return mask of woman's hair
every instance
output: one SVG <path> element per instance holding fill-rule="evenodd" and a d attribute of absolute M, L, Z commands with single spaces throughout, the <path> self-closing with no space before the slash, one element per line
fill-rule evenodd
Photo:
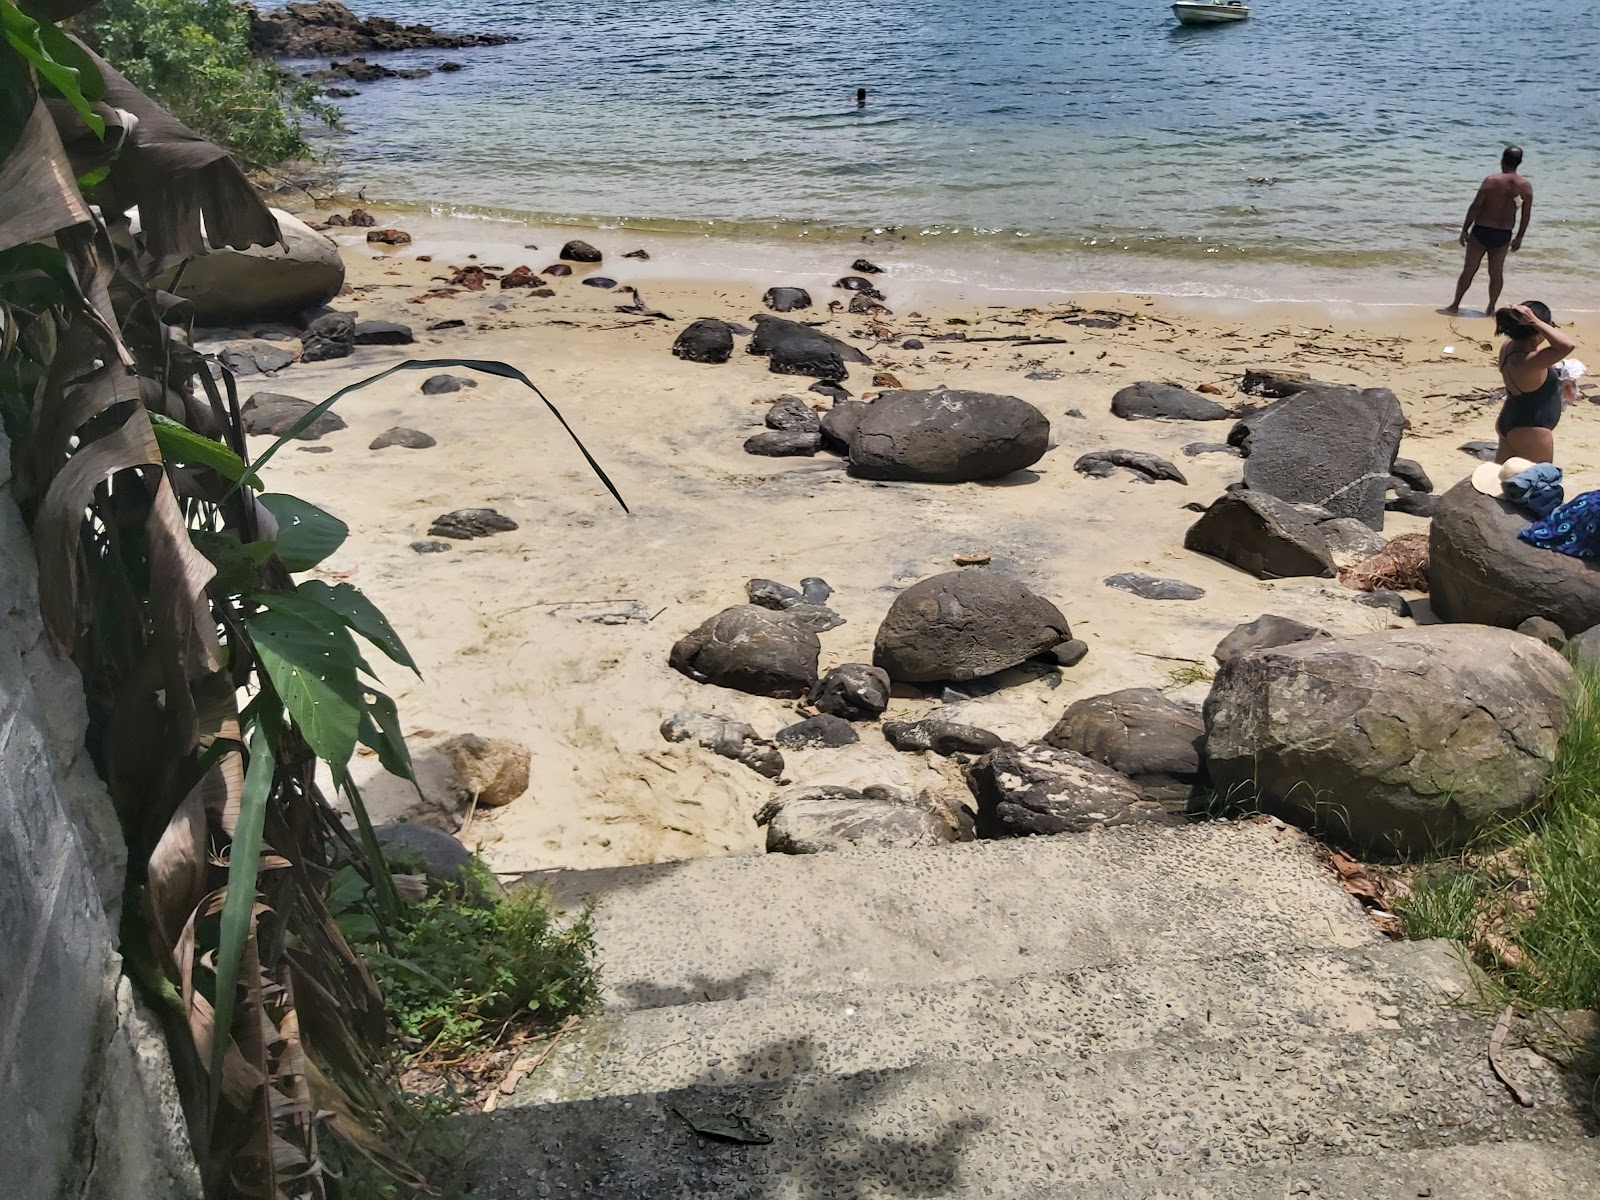
<path fill-rule="evenodd" d="M 1534 336 L 1535 330 L 1521 321 L 1510 308 L 1501 308 L 1496 314 L 1496 333 L 1519 340 Z M 1545 303 L 1535 300 L 1522 302 L 1526 308 L 1545 324 L 1553 324 L 1551 309 Z"/>

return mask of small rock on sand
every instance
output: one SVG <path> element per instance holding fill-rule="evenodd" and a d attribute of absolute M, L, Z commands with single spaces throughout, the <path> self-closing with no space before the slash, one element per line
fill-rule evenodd
<path fill-rule="evenodd" d="M 850 265 L 852 270 L 865 274 L 875 274 L 882 273 L 882 268 L 863 258 L 859 258 Z"/>
<path fill-rule="evenodd" d="M 582 263 L 597 263 L 602 261 L 602 252 L 587 242 L 575 239 L 568 242 L 562 247 L 559 257 L 564 260 Z"/>
<path fill-rule="evenodd" d="M 479 806 L 498 807 L 508 804 L 528 790 L 532 755 L 527 747 L 508 739 L 484 738 L 474 734 L 462 734 L 440 743 L 436 748 L 452 765 L 467 791 L 476 796 Z"/>
<path fill-rule="evenodd" d="M 435 540 L 420 540 L 410 543 L 410 548 L 415 552 L 425 554 L 446 552 L 452 549 L 450 542 Z"/>
<path fill-rule="evenodd" d="M 415 338 L 412 329 L 408 326 L 400 323 L 383 320 L 360 321 L 354 327 L 354 344 L 359 346 L 382 345 L 402 345 L 415 343 Z"/>
<path fill-rule="evenodd" d="M 395 446 L 411 449 L 420 449 L 431 448 L 437 444 L 435 439 L 426 433 L 413 429 L 398 426 L 393 427 L 381 434 L 369 444 L 369 449 L 374 450 Z"/>
<path fill-rule="evenodd" d="M 412 241 L 411 235 L 403 230 L 391 228 L 369 230 L 366 236 L 366 241 L 370 244 L 378 244 L 394 246 L 408 244 Z"/>
<path fill-rule="evenodd" d="M 473 508 L 452 511 L 435 519 L 429 530 L 431 536 L 467 540 L 489 536 L 495 533 L 515 530 L 519 527 L 516 521 L 489 508 Z"/>
<path fill-rule="evenodd" d="M 849 721 L 833 714 L 823 713 L 780 729 L 774 736 L 774 741 L 782 747 L 794 749 L 826 747 L 833 748 L 859 743 L 860 737 Z"/>
<path fill-rule="evenodd" d="M 1140 382 L 1121 389 L 1113 397 L 1111 407 L 1113 415 L 1130 420 L 1214 421 L 1231 416 L 1225 407 L 1201 395 L 1170 384 L 1158 382 Z"/>
<path fill-rule="evenodd" d="M 768 430 L 748 438 L 744 444 L 745 451 L 753 455 L 775 457 L 802 456 L 813 456 L 821 447 L 820 433 L 813 431 L 796 431 Z"/>
<path fill-rule="evenodd" d="M 785 396 L 776 401 L 765 415 L 764 421 L 768 428 L 781 431 L 815 433 L 820 430 L 821 422 L 819 415 L 808 405 L 797 397 Z"/>
<path fill-rule="evenodd" d="M 475 380 L 444 374 L 428 376 L 421 385 L 422 394 L 433 395 L 455 392 L 467 388 L 474 388 L 478 385 Z"/>
<path fill-rule="evenodd" d="M 598 276 L 594 276 L 582 280 L 582 285 L 598 288 L 611 289 L 617 286 L 616 281 L 608 277 Z"/>
<path fill-rule="evenodd" d="M 802 310 L 812 307 L 812 300 L 806 289 L 794 287 L 775 287 L 769 289 L 763 294 L 762 303 L 772 311 L 783 313 Z"/>
<path fill-rule="evenodd" d="M 726 322 L 709 318 L 702 318 L 692 322 L 679 334 L 672 347 L 673 355 L 691 362 L 710 364 L 726 363 L 732 355 L 734 344 L 732 331 Z"/>
<path fill-rule="evenodd" d="M 875 720 L 887 707 L 890 695 L 890 678 L 882 668 L 859 663 L 848 663 L 829 670 L 810 691 L 809 703 L 820 711 L 849 720 Z"/>
<path fill-rule="evenodd" d="M 288 395 L 269 392 L 257 392 L 247 399 L 239 411 L 247 432 L 253 435 L 278 437 L 284 435 L 307 413 L 316 406 L 312 402 Z M 320 415 L 306 428 L 296 435 L 297 439 L 309 441 L 316 440 L 328 433 L 346 429 L 346 421 L 331 409 Z"/>
<path fill-rule="evenodd" d="M 1078 473 L 1095 478 L 1105 478 L 1114 474 L 1118 468 L 1127 470 L 1137 479 L 1143 482 L 1170 481 L 1186 485 L 1188 481 L 1172 463 L 1149 452 L 1114 449 L 1087 453 L 1076 460 L 1073 467 Z"/>
<path fill-rule="evenodd" d="M 1129 592 L 1147 599 L 1158 600 L 1179 600 L 1190 601 L 1203 598 L 1205 594 L 1203 589 L 1179 580 L 1164 578 L 1138 573 L 1120 573 L 1106 577 L 1103 582 L 1108 587 Z"/>
<path fill-rule="evenodd" d="M 901 721 L 883 722 L 882 731 L 890 746 L 902 752 L 931 752 L 944 756 L 960 753 L 981 755 L 1002 745 L 1002 739 L 990 731 L 962 723 L 933 718 L 913 722 Z"/>

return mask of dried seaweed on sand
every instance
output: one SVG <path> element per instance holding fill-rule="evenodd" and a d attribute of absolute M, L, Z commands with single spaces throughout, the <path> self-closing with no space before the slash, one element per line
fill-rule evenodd
<path fill-rule="evenodd" d="M 1425 532 L 1412 532 L 1399 535 L 1388 541 L 1380 552 L 1339 572 L 1339 581 L 1347 587 L 1368 592 L 1380 589 L 1428 592 L 1429 588 L 1429 537 Z"/>

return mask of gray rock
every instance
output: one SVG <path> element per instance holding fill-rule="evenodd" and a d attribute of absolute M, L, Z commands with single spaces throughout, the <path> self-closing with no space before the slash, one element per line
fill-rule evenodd
<path fill-rule="evenodd" d="M 1431 493 L 1434 489 L 1434 485 L 1423 467 L 1412 459 L 1396 457 L 1391 467 L 1391 474 L 1407 484 L 1414 492 Z"/>
<path fill-rule="evenodd" d="M 1204 396 L 1170 384 L 1155 382 L 1141 382 L 1119 390 L 1112 399 L 1111 408 L 1113 415 L 1130 420 L 1167 420 L 1208 421 L 1225 419 L 1231 415 L 1226 408 Z"/>
<path fill-rule="evenodd" d="M 726 322 L 716 319 L 702 318 L 694 321 L 685 328 L 674 341 L 672 348 L 673 355 L 691 362 L 717 364 L 728 362 L 732 355 L 734 343 L 732 330 Z"/>
<path fill-rule="evenodd" d="M 435 518 L 429 530 L 430 536 L 466 540 L 490 536 L 496 533 L 515 530 L 519 527 L 516 521 L 489 508 L 472 508 L 453 511 Z"/>
<path fill-rule="evenodd" d="M 767 430 L 747 438 L 744 444 L 745 451 L 750 454 L 771 457 L 814 456 L 821 446 L 821 436 L 818 432 Z"/>
<path fill-rule="evenodd" d="M 816 633 L 821 633 L 846 624 L 845 619 L 834 610 L 826 606 L 807 603 L 796 603 L 784 609 L 788 616 L 802 626 Z"/>
<path fill-rule="evenodd" d="M 1052 649 L 1072 636 L 1066 619 L 1057 607 L 1016 581 L 986 570 L 947 572 L 921 581 L 904 590 L 892 604 L 876 635 L 873 663 L 885 669 L 893 680 L 904 682 L 964 681 L 990 675 Z"/>
<path fill-rule="evenodd" d="M 797 287 L 776 287 L 768 289 L 763 295 L 762 303 L 772 311 L 782 313 L 803 310 L 812 307 L 812 300 L 807 290 Z"/>
<path fill-rule="evenodd" d="M 1106 577 L 1103 581 L 1106 586 L 1132 593 L 1147 599 L 1192 601 L 1204 597 L 1205 591 L 1198 587 L 1179 580 L 1156 577 L 1147 574 L 1133 573 L 1120 573 Z"/>
<path fill-rule="evenodd" d="M 376 450 L 394 446 L 412 449 L 431 448 L 437 444 L 433 437 L 424 432 L 404 427 L 392 427 L 373 440 L 369 445 L 369 449 Z"/>
<path fill-rule="evenodd" d="M 835 748 L 858 743 L 860 738 L 853 726 L 844 718 L 827 713 L 823 713 L 780 729 L 774 738 L 778 745 L 787 748 Z"/>
<path fill-rule="evenodd" d="M 767 427 L 774 430 L 813 433 L 817 433 L 821 427 L 821 418 L 809 405 L 796 397 L 786 396 L 776 401 L 766 414 L 764 420 Z"/>
<path fill-rule="evenodd" d="M 1279 398 L 1290 396 L 1309 389 L 1331 386 L 1312 380 L 1307 372 L 1291 369 L 1269 368 L 1248 369 L 1243 376 L 1240 390 L 1249 395 Z"/>
<path fill-rule="evenodd" d="M 1161 480 L 1187 484 L 1186 478 L 1172 463 L 1152 453 L 1118 449 L 1091 452 L 1078 458 L 1074 464 L 1074 469 L 1084 475 L 1097 478 L 1109 477 L 1119 468 L 1126 469 L 1139 481 L 1151 483 Z"/>
<path fill-rule="evenodd" d="M 766 827 L 768 853 L 808 854 L 861 847 L 921 848 L 965 840 L 957 814 L 949 806 L 925 797 L 915 801 L 897 788 L 871 787 L 861 791 L 846 787 L 824 785 L 784 789 L 761 809 L 755 820 Z"/>
<path fill-rule="evenodd" d="M 296 357 L 293 351 L 282 344 L 262 339 L 251 339 L 228 343 L 217 355 L 218 361 L 236 376 L 273 373 L 295 363 Z"/>
<path fill-rule="evenodd" d="M 782 774 L 785 765 L 782 755 L 772 743 L 760 737 L 750 725 L 713 714 L 682 711 L 671 715 L 661 723 L 660 732 L 668 742 L 692 741 L 722 757 L 742 763 L 760 775 L 775 779 Z"/>
<path fill-rule="evenodd" d="M 1397 616 L 1405 617 L 1410 615 L 1410 603 L 1399 593 L 1386 589 L 1375 589 L 1370 592 L 1357 591 L 1350 594 L 1356 603 L 1369 607 L 1385 609 Z"/>
<path fill-rule="evenodd" d="M 1600 669 L 1600 625 L 1571 636 L 1565 649 L 1568 660 L 1581 668 Z"/>
<path fill-rule="evenodd" d="M 758 577 L 747 580 L 746 591 L 750 603 L 773 610 L 783 610 L 802 602 L 804 598 L 801 591 L 777 581 Z"/>
<path fill-rule="evenodd" d="M 1223 443 L 1201 442 L 1186 443 L 1182 448 L 1182 452 L 1185 456 L 1194 457 L 1206 454 L 1224 454 L 1236 457 L 1242 457 L 1241 451 L 1236 447 Z"/>
<path fill-rule="evenodd" d="M 904 752 L 932 752 L 944 756 L 960 753 L 980 755 L 1002 746 L 1003 741 L 999 736 L 985 729 L 952 721 L 931 718 L 913 722 L 883 722 L 882 729 L 885 738 L 894 749 Z"/>
<path fill-rule="evenodd" d="M 1262 579 L 1332 575 L 1333 557 L 1319 526 L 1331 517 L 1325 510 L 1292 504 L 1262 492 L 1242 490 L 1227 492 L 1212 504 L 1187 531 L 1184 544 L 1187 549 L 1226 561 Z"/>
<path fill-rule="evenodd" d="M 834 592 L 828 583 L 820 577 L 805 577 L 800 580 L 800 587 L 803 598 L 807 603 L 815 605 L 824 605 Z"/>
<path fill-rule="evenodd" d="M 1037 408 L 1018 398 L 987 393 L 939 388 L 932 390 L 897 390 L 884 392 L 860 414 L 849 442 L 851 473 L 862 478 L 952 483 L 999 478 L 1037 463 L 1048 448 L 1050 423 Z"/>
<path fill-rule="evenodd" d="M 1050 653 L 1061 667 L 1068 668 L 1075 666 L 1087 656 L 1089 649 L 1087 643 L 1079 639 L 1074 638 L 1060 644 L 1053 648 Z"/>
<path fill-rule="evenodd" d="M 984 755 L 967 770 L 968 782 L 976 801 L 976 831 L 979 838 L 1084 832 L 1093 829 L 1141 822 L 1166 822 L 1172 820 L 1162 805 L 1145 800 L 1129 779 L 1081 754 L 1036 743 L 1023 746 L 1004 745 Z"/>
<path fill-rule="evenodd" d="M 1536 616 L 1529 618 L 1517 626 L 1517 632 L 1533 638 L 1558 651 L 1563 650 L 1567 644 L 1568 638 L 1560 626 L 1545 618 Z"/>
<path fill-rule="evenodd" d="M 1494 461 L 1498 452 L 1498 444 L 1493 441 L 1475 440 L 1463 444 L 1459 449 L 1470 456 L 1481 461 Z"/>
<path fill-rule="evenodd" d="M 780 613 L 752 605 L 731 607 L 708 619 L 673 646 L 669 665 L 696 681 L 779 698 L 799 698 L 807 695 L 816 681 L 820 644 L 815 633 L 799 625 L 788 613 Z"/>
<path fill-rule="evenodd" d="M 848 455 L 851 441 L 862 418 L 872 408 L 869 404 L 852 401 L 841 401 L 820 418 L 820 431 L 824 445 L 831 450 Z"/>
<path fill-rule="evenodd" d="M 383 345 L 403 345 L 415 343 L 415 338 L 412 329 L 408 326 L 400 323 L 383 320 L 370 320 L 357 323 L 354 328 L 354 344 L 360 346 Z"/>
<path fill-rule="evenodd" d="M 1440 497 L 1432 494 L 1414 491 L 1410 491 L 1386 502 L 1386 510 L 1399 512 L 1423 518 L 1431 519 L 1436 513 Z"/>
<path fill-rule="evenodd" d="M 1323 537 L 1336 568 L 1343 568 L 1363 561 L 1380 552 L 1384 545 L 1384 539 L 1361 521 L 1346 517 L 1336 517 L 1319 523 L 1318 528 Z"/>
<path fill-rule="evenodd" d="M 1204 779 L 1202 751 L 1205 729 L 1199 711 L 1171 700 L 1157 689 L 1135 688 L 1080 700 L 1073 703 L 1043 740 L 1048 746 L 1076 752 L 1107 766 L 1132 781 L 1144 798 L 1181 812 Z"/>
<path fill-rule="evenodd" d="M 196 321 L 204 326 L 288 319 L 331 301 L 345 284 L 344 266 L 335 242 L 281 209 L 272 209 L 285 245 L 257 246 L 245 250 L 217 249 L 187 260 L 173 290 L 175 270 L 157 278 L 157 286 L 172 290 L 194 304 Z"/>
<path fill-rule="evenodd" d="M 865 664 L 847 663 L 829 670 L 810 691 L 809 703 L 820 711 L 849 720 L 874 720 L 887 708 L 890 695 L 890 677 L 883 669 Z"/>
<path fill-rule="evenodd" d="M 590 244 L 581 240 L 570 240 L 562 248 L 558 257 L 563 260 L 582 263 L 597 263 L 602 261 L 603 256 L 601 252 Z"/>
<path fill-rule="evenodd" d="M 1562 657 L 1530 637 L 1480 626 L 1437 625 L 1343 638 L 1315 639 L 1238 656 L 1221 668 L 1204 708 L 1207 765 L 1214 787 L 1235 802 L 1259 801 L 1265 808 L 1329 830 L 1365 849 L 1382 853 L 1445 852 L 1458 848 L 1486 826 L 1516 814 L 1536 799 L 1555 757 L 1575 679 Z"/>
<path fill-rule="evenodd" d="M 373 829 L 374 837 L 393 867 L 401 871 L 419 865 L 433 895 L 450 888 L 459 888 L 472 901 L 483 903 L 501 895 L 503 890 L 497 879 L 486 871 L 473 871 L 476 859 L 472 852 L 450 833 L 428 825 L 409 822 L 380 824 Z"/>
<path fill-rule="evenodd" d="M 1260 649 L 1288 645 L 1315 638 L 1325 638 L 1330 636 L 1325 630 L 1284 616 L 1265 614 L 1250 622 L 1238 625 L 1216 645 L 1212 655 L 1219 665 L 1227 663 L 1235 657 Z"/>
<path fill-rule="evenodd" d="M 1528 515 L 1509 503 L 1480 494 L 1465 479 L 1441 496 L 1429 533 L 1431 608 L 1444 621 L 1476 623 L 1514 629 L 1532 615 L 1555 621 L 1570 637 L 1600 624 L 1600 566 L 1522 542 L 1517 535 L 1529 523 Z"/>
<path fill-rule="evenodd" d="M 431 540 L 418 540 L 410 543 L 410 548 L 415 552 L 425 554 L 446 552 L 452 549 L 451 543 L 445 541 Z"/>
<path fill-rule="evenodd" d="M 827 397 L 836 404 L 850 400 L 852 394 L 839 383 L 825 380 L 818 380 L 809 386 L 808 391 Z"/>
<path fill-rule="evenodd" d="M 925 346 L 921 339 L 912 338 L 905 341 L 901 344 L 901 349 L 906 350 L 923 350 Z"/>
<path fill-rule="evenodd" d="M 1249 488 L 1289 501 L 1324 507 L 1336 516 L 1354 517 L 1374 529 L 1382 529 L 1388 481 L 1406 421 L 1399 402 L 1389 390 L 1319 387 L 1294 394 L 1242 419 L 1231 431 L 1227 440 L 1245 453 L 1244 481 Z"/>
<path fill-rule="evenodd" d="M 316 406 L 312 402 L 287 395 L 268 392 L 258 392 L 249 397 L 241 407 L 240 412 L 246 431 L 251 435 L 279 437 L 284 435 L 307 413 Z M 329 433 L 345 429 L 347 424 L 334 410 L 330 409 L 320 415 L 307 427 L 296 435 L 297 440 L 316 440 Z"/>
<path fill-rule="evenodd" d="M 444 374 L 438 374 L 426 378 L 421 385 L 422 394 L 432 395 L 456 392 L 465 388 L 474 388 L 478 385 L 475 380 Z"/>
<path fill-rule="evenodd" d="M 331 312 L 317 318 L 308 325 L 302 337 L 301 361 L 306 363 L 348 357 L 352 352 L 355 341 L 356 318 L 350 313 Z"/>

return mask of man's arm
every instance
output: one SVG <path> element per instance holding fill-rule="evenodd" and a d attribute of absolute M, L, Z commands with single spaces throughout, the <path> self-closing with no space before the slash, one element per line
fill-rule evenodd
<path fill-rule="evenodd" d="M 1474 224 L 1476 216 L 1482 205 L 1484 189 L 1481 185 L 1468 208 L 1458 240 L 1462 246 L 1467 245 L 1471 228 Z"/>
<path fill-rule="evenodd" d="M 1521 200 L 1521 211 L 1519 228 L 1510 246 L 1512 252 L 1519 251 L 1531 218 L 1531 210 L 1533 199 L 1532 183 L 1524 184 Z"/>

